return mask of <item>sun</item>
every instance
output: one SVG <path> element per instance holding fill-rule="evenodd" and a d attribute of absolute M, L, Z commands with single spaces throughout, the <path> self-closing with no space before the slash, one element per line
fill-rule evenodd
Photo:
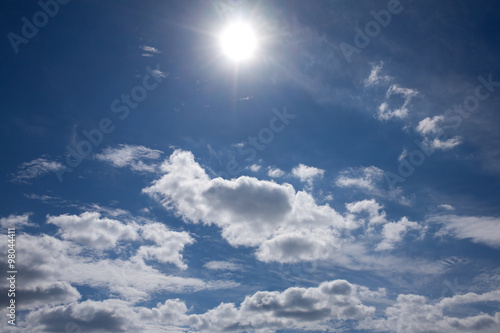
<path fill-rule="evenodd" d="M 236 22 L 227 26 L 222 33 L 220 37 L 220 40 L 223 53 L 230 59 L 236 62 L 239 62 L 249 60 L 255 53 L 257 46 L 257 39 L 254 31 L 249 24 L 242 22 Z"/>

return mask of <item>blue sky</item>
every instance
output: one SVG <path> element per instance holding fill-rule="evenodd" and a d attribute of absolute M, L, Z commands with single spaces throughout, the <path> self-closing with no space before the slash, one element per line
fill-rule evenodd
<path fill-rule="evenodd" d="M 2 253 L 8 253 L 7 228 L 16 227 L 16 326 L 10 325 L 4 314 L 1 332 L 498 332 L 500 328 L 500 134 L 499 6 L 496 1 L 265 1 L 239 0 L 157 1 L 43 1 L 2 1 L 0 26 L 4 37 L 0 47 L 2 102 L 1 140 L 2 174 L 0 217 Z M 244 22 L 255 32 L 256 48 L 249 59 L 240 61 L 229 58 L 221 46 L 221 34 L 235 22 Z M 8 283 L 2 278 L 1 303 L 8 306 Z M 7 254 L 0 265 L 7 272 Z"/>

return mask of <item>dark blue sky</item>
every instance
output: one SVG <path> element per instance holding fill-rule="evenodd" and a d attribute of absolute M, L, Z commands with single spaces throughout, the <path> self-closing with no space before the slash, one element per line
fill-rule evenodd
<path fill-rule="evenodd" d="M 359 332 L 497 332 L 500 327 L 500 270 L 498 257 L 500 246 L 500 67 L 499 6 L 497 1 L 254 1 L 250 0 L 146 1 L 7 0 L 0 3 L 2 118 L 0 123 L 3 184 L 1 188 L 0 224 L 5 236 L 9 227 L 16 226 L 18 262 L 16 328 L 4 317 L 1 331 L 80 332 L 294 332 L 298 331 Z M 256 34 L 257 48 L 249 60 L 236 62 L 223 53 L 220 43 L 221 33 L 235 21 L 246 22 Z M 2 302 L 8 304 L 8 284 L 2 284 Z M 6 272 L 7 258 L 0 265 Z"/>

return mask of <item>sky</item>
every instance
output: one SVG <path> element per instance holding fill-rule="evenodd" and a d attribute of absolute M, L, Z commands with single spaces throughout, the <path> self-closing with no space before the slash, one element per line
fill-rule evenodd
<path fill-rule="evenodd" d="M 226 0 L 149 0 L 135 1 L 5 0 L 0 3 L 1 142 L 0 271 L 1 332 L 253 332 L 260 333 L 283 332 L 500 332 L 500 54 L 500 4 L 493 0 L 468 1 Z M 15 263 L 7 261 L 15 238 Z M 8 228 L 15 228 L 15 236 L 8 237 Z"/>

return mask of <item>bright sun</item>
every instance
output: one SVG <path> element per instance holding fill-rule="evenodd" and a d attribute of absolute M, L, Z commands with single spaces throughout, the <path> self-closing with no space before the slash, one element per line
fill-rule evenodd
<path fill-rule="evenodd" d="M 234 61 L 238 62 L 250 59 L 255 52 L 257 45 L 257 39 L 255 34 L 249 25 L 241 22 L 237 22 L 229 25 L 223 32 L 220 38 L 222 49 L 225 55 Z"/>

